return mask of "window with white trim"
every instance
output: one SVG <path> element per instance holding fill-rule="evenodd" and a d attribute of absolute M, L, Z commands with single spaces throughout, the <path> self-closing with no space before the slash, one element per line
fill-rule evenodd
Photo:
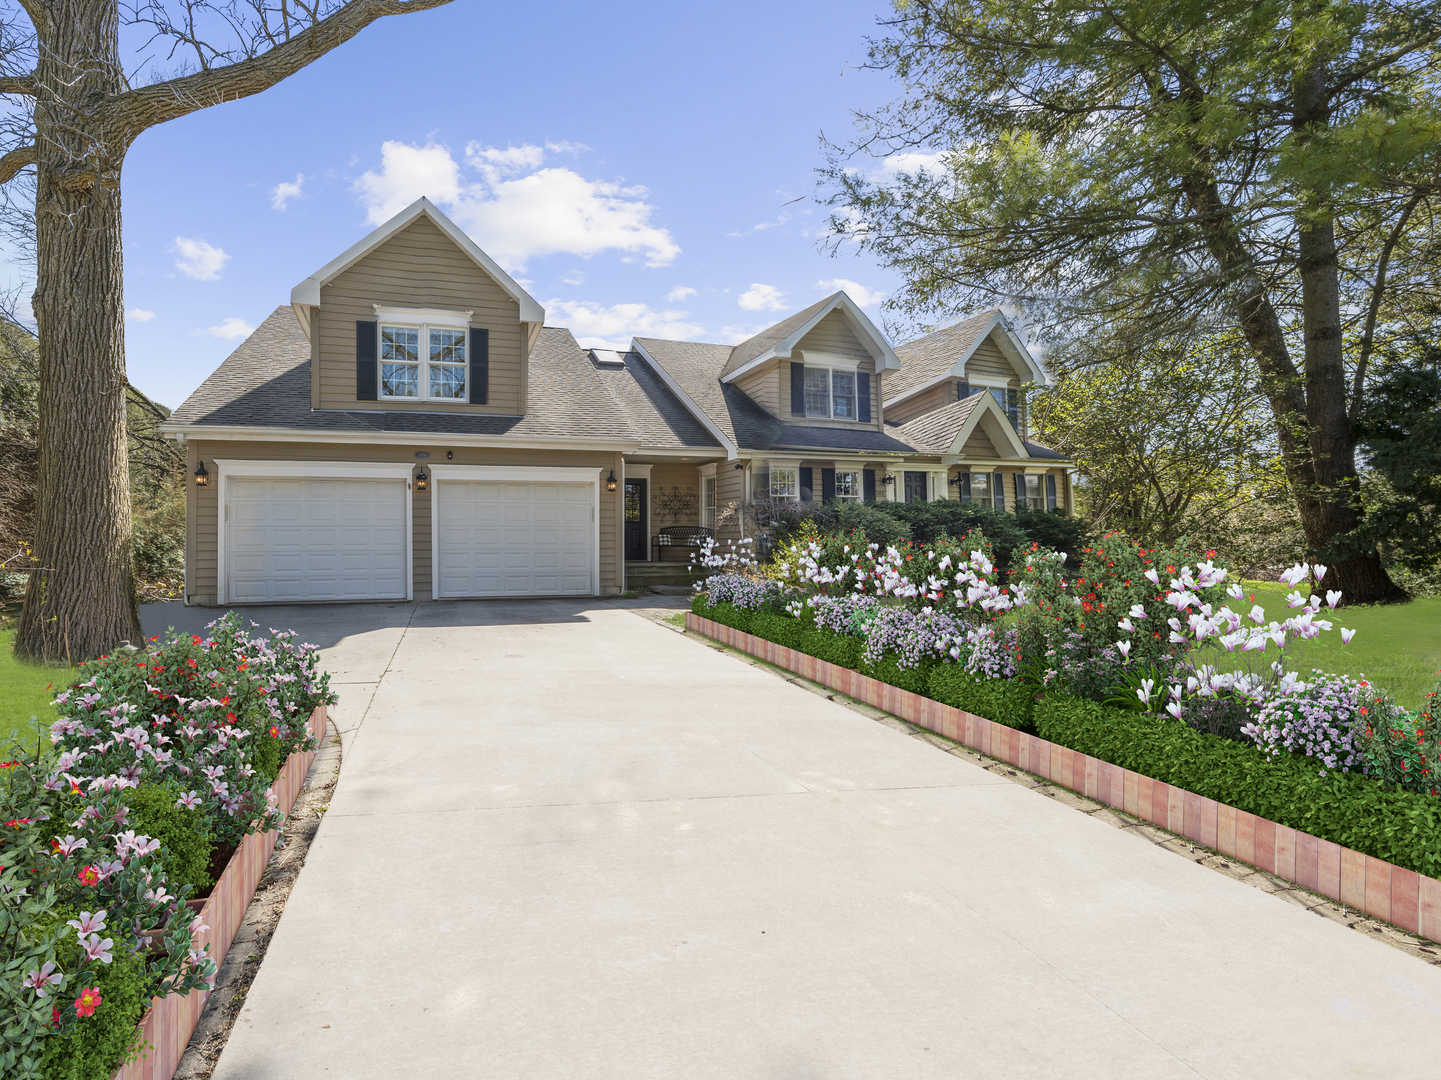
<path fill-rule="evenodd" d="M 991 387 L 989 391 L 1009 420 L 1013 428 L 1019 432 L 1020 428 L 1019 419 L 1019 391 L 1013 388 Z"/>
<path fill-rule="evenodd" d="M 1044 500 L 1043 477 L 1036 475 L 1026 474 L 1025 481 L 1027 508 L 1031 510 L 1045 510 Z"/>
<path fill-rule="evenodd" d="M 410 325 L 382 322 L 380 326 L 380 398 L 463 402 L 467 401 L 467 332 L 464 328 L 432 326 L 425 324 Z"/>
<path fill-rule="evenodd" d="M 712 476 L 703 476 L 701 480 L 701 526 L 708 528 L 715 529 L 716 501 L 716 478 Z"/>
<path fill-rule="evenodd" d="M 856 371 L 807 366 L 804 369 L 804 380 L 805 416 L 813 417 L 855 421 L 858 416 Z"/>
<path fill-rule="evenodd" d="M 770 472 L 770 497 L 777 499 L 799 500 L 798 472 L 798 468 L 783 468 L 771 467 Z"/>
<path fill-rule="evenodd" d="M 967 483 L 961 484 L 961 502 L 974 503 L 990 506 L 992 501 L 990 473 L 981 472 L 971 472 Z"/>
<path fill-rule="evenodd" d="M 841 501 L 858 502 L 862 500 L 863 494 L 863 473 L 858 470 L 837 470 L 835 474 L 835 498 Z"/>

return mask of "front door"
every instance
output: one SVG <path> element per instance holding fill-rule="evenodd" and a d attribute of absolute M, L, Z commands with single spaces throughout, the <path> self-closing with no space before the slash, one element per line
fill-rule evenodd
<path fill-rule="evenodd" d="M 904 502 L 909 503 L 926 501 L 927 474 L 925 472 L 905 471 L 904 476 Z"/>
<path fill-rule="evenodd" d="M 624 556 L 627 561 L 645 561 L 648 557 L 646 534 L 646 491 L 647 481 L 643 479 L 625 481 L 624 500 L 625 515 L 624 522 Z"/>

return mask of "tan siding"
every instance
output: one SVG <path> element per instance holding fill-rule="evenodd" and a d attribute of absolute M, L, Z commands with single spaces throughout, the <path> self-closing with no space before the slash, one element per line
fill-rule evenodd
<path fill-rule="evenodd" d="M 453 449 L 454 459 L 446 459 L 447 446 L 434 444 L 405 444 L 392 446 L 198 441 L 193 438 L 189 444 L 194 460 L 204 459 L 213 479 L 205 490 L 190 486 L 191 504 L 188 510 L 187 565 L 187 592 L 190 603 L 213 606 L 217 596 L 218 470 L 214 459 L 294 461 L 394 462 L 421 464 L 414 456 L 417 451 L 429 451 L 425 464 L 579 467 L 622 471 L 619 455 L 595 452 L 468 448 Z M 430 493 L 413 492 L 412 526 L 413 584 L 416 600 L 431 598 L 431 534 Z M 620 491 L 612 496 L 601 488 L 600 499 L 600 589 L 605 593 L 618 590 L 620 549 L 615 540 Z"/>
<path fill-rule="evenodd" d="M 744 501 L 744 470 L 735 468 L 739 462 L 721 462 L 717 464 L 716 504 L 717 516 L 720 520 L 717 529 L 717 537 L 723 539 L 736 539 L 740 537 L 738 518 L 738 508 Z M 728 507 L 736 508 L 727 514 Z"/>
<path fill-rule="evenodd" d="M 840 355 L 860 361 L 858 370 L 874 372 L 874 361 L 866 347 L 858 340 L 840 310 L 832 310 L 794 346 L 803 351 L 807 348 Z"/>
<path fill-rule="evenodd" d="M 736 380 L 735 385 L 763 408 L 776 417 L 781 415 L 781 373 L 784 369 L 787 381 L 789 377 L 789 366 L 773 362 Z M 789 388 L 787 384 L 785 394 L 788 404 Z"/>
<path fill-rule="evenodd" d="M 618 482 L 615 493 L 608 493 L 603 483 L 600 490 L 599 557 L 600 578 L 599 587 L 600 595 L 615 595 L 619 593 L 624 579 L 624 550 L 620 538 L 618 525 L 623 514 L 624 485 Z M 619 479 L 624 473 L 623 454 L 606 455 L 605 467 Z"/>
<path fill-rule="evenodd" d="M 1021 381 L 1014 369 L 996 344 L 988 339 L 979 345 L 966 363 L 965 368 L 966 377 L 972 382 L 982 383 L 988 386 L 1001 385 L 1019 388 Z"/>
<path fill-rule="evenodd" d="M 516 415 L 522 413 L 526 369 L 523 332 L 517 303 L 427 218 L 422 216 L 324 287 L 312 337 L 320 408 L 336 409 L 437 410 Z M 361 402 L 355 399 L 355 322 L 373 319 L 373 304 L 472 310 L 471 325 L 489 328 L 489 392 L 487 405 L 387 401 Z"/>
<path fill-rule="evenodd" d="M 878 383 L 873 381 L 872 392 L 872 422 L 864 425 L 851 421 L 795 416 L 791 413 L 790 371 L 791 365 L 788 361 L 779 364 L 778 377 L 778 400 L 775 412 L 784 422 L 813 427 L 819 426 L 853 428 L 859 426 L 881 431 L 882 423 L 882 414 L 878 392 Z M 864 366 L 859 370 L 868 370 Z"/>
<path fill-rule="evenodd" d="M 888 415 L 889 422 L 893 424 L 904 424 L 917 417 L 935 410 L 956 400 L 955 379 L 940 384 L 892 406 Z"/>
<path fill-rule="evenodd" d="M 962 449 L 962 454 L 966 456 L 997 458 L 1001 456 L 997 451 L 992 441 L 986 433 L 978 427 L 969 438 Z"/>
<path fill-rule="evenodd" d="M 699 473 L 692 464 L 656 464 L 650 473 L 651 533 L 663 526 L 699 524 Z M 684 504 L 684 509 L 678 514 L 666 514 L 667 504 Z M 717 471 L 726 466 L 722 462 Z"/>

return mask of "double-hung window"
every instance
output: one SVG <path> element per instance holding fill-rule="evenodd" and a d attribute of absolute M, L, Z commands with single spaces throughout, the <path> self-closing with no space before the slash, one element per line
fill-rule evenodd
<path fill-rule="evenodd" d="M 771 467 L 770 472 L 770 496 L 775 499 L 799 500 L 798 468 L 781 468 Z"/>
<path fill-rule="evenodd" d="M 990 506 L 992 501 L 991 494 L 991 482 L 989 473 L 974 472 L 969 474 L 968 483 L 962 483 L 961 501 Z"/>
<path fill-rule="evenodd" d="M 380 325 L 380 398 L 467 402 L 467 332 L 465 328 L 433 326 L 427 324 L 407 325 L 382 321 Z"/>
<path fill-rule="evenodd" d="M 806 366 L 804 370 L 805 416 L 853 421 L 858 418 L 857 381 L 855 371 Z"/>
<path fill-rule="evenodd" d="M 701 526 L 708 528 L 715 529 L 716 495 L 716 478 L 712 476 L 701 477 Z"/>
<path fill-rule="evenodd" d="M 840 501 L 849 502 L 860 502 L 863 497 L 863 473 L 858 470 L 836 470 L 835 475 L 835 498 Z"/>
<path fill-rule="evenodd" d="M 1043 487 L 1042 489 L 1043 480 L 1041 476 L 1027 474 L 1024 479 L 1025 484 L 1027 509 L 1033 510 L 1045 510 Z"/>
<path fill-rule="evenodd" d="M 1019 391 L 1012 388 L 993 387 L 990 392 L 1009 420 L 1012 426 L 1019 432 Z"/>

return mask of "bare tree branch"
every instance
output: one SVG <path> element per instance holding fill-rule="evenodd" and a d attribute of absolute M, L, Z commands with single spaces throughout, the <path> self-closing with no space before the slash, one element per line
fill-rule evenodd
<path fill-rule="evenodd" d="M 13 178 L 21 169 L 36 163 L 37 157 L 37 148 L 32 144 L 19 147 L 0 157 L 0 184 L 7 182 Z"/>
<path fill-rule="evenodd" d="M 341 9 L 308 27 L 303 27 L 262 54 L 218 68 L 210 68 L 119 94 L 105 108 L 124 127 L 130 140 L 149 127 L 213 105 L 245 98 L 275 85 L 353 37 L 372 22 L 389 15 L 414 13 L 442 6 L 452 0 L 350 0 Z"/>
<path fill-rule="evenodd" d="M 9 94 L 20 94 L 34 96 L 37 92 L 35 80 L 32 75 L 18 76 L 0 76 L 0 93 Z"/>
<path fill-rule="evenodd" d="M 1415 193 L 1403 208 L 1380 253 L 1370 303 L 1368 307 L 1360 349 L 1353 380 L 1352 397 L 1349 413 L 1350 423 L 1354 426 L 1359 415 L 1366 372 L 1370 355 L 1373 349 L 1375 325 L 1385 291 L 1389 260 L 1404 231 L 1410 217 L 1426 196 L 1427 191 L 1421 190 Z"/>

